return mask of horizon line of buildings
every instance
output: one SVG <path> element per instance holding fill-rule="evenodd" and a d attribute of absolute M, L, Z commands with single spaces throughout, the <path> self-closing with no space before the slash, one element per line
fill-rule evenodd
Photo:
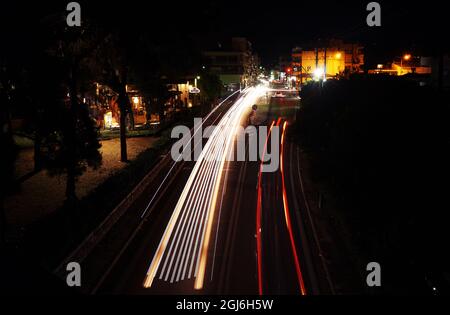
<path fill-rule="evenodd" d="M 278 64 L 271 73 L 271 80 L 282 82 L 286 83 L 290 88 L 298 88 L 302 85 L 311 80 L 320 81 L 325 81 L 329 79 L 343 78 L 353 74 L 384 75 L 407 76 L 412 79 L 416 80 L 422 86 L 427 85 L 436 86 L 440 88 L 450 88 L 450 57 L 448 53 L 440 56 L 415 56 L 410 53 L 394 58 L 391 63 L 379 64 L 373 69 L 369 69 L 365 64 L 365 57 L 364 46 L 359 43 L 346 42 L 339 39 L 330 39 L 310 42 L 300 47 L 294 47 L 289 56 L 280 56 Z"/>

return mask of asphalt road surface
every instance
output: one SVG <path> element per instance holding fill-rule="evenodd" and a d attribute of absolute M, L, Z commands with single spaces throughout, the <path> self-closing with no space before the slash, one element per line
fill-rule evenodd
<path fill-rule="evenodd" d="M 302 192 L 302 185 L 298 147 L 290 140 L 289 132 L 298 102 L 295 98 L 267 98 L 270 102 L 262 125 L 267 127 L 267 140 L 261 148 L 264 155 L 279 154 L 280 164 L 275 172 L 262 172 L 262 161 L 250 161 L 248 141 L 245 148 L 246 159 L 242 161 L 228 161 L 224 158 L 236 144 L 237 125 L 246 124 L 246 118 L 252 105 L 260 98 L 269 95 L 266 88 L 260 86 L 248 89 L 226 101 L 204 120 L 204 125 L 216 125 L 209 138 L 203 141 L 203 150 L 196 162 L 180 161 L 176 163 L 168 156 L 154 169 L 155 177 L 139 198 L 134 201 L 127 213 L 117 224 L 124 230 L 128 230 L 126 239 L 119 228 L 114 228 L 83 262 L 82 267 L 87 276 L 91 293 L 164 294 L 324 294 L 331 293 L 330 283 L 325 266 L 320 256 L 312 218 Z M 120 252 L 113 245 L 116 238 L 124 239 Z M 277 149 L 273 153 L 270 143 L 275 136 L 278 140 Z"/>

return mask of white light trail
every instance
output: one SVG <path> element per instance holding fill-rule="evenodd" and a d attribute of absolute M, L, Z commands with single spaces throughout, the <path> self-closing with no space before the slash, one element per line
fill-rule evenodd
<path fill-rule="evenodd" d="M 157 189 L 155 193 L 149 202 L 141 215 L 141 219 L 143 219 L 153 201 L 156 197 L 162 187 L 165 183 L 175 166 L 177 162 L 181 161 L 182 154 L 180 154 L 180 155 L 176 161 L 174 161 L 174 162 L 164 178 Z M 235 91 L 237 92 L 234 92 L 228 96 L 215 107 L 214 108 L 203 120 L 199 127 L 195 130 L 188 143 L 190 146 L 190 144 L 197 133 L 203 126 L 203 123 L 221 106 L 232 97 L 237 93 L 240 91 Z"/>
<path fill-rule="evenodd" d="M 202 289 L 206 270 L 209 244 L 215 215 L 216 203 L 225 160 L 231 149 L 238 126 L 240 126 L 244 113 L 267 91 L 263 85 L 246 90 L 223 116 L 216 127 L 212 132 L 192 171 L 177 203 L 158 246 L 148 270 L 143 284 L 145 288 L 151 287 L 156 276 L 159 271 L 159 279 L 172 282 L 191 278 L 194 270 L 195 283 L 194 289 Z M 159 268 L 162 261 L 162 268 Z"/>

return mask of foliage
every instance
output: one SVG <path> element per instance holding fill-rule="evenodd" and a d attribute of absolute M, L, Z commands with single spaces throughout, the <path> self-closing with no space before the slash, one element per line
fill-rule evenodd
<path fill-rule="evenodd" d="M 388 286 L 405 286 L 405 290 L 412 289 L 411 282 L 418 279 L 413 277 L 404 283 L 400 281 L 413 265 L 423 270 L 442 270 L 444 259 L 439 250 L 446 246 L 445 241 L 449 236 L 443 222 L 448 222 L 448 211 L 447 188 L 441 184 L 448 178 L 448 124 L 445 120 L 448 115 L 448 96 L 444 97 L 427 88 L 419 88 L 416 84 L 403 79 L 387 77 L 371 78 L 355 78 L 350 80 L 328 81 L 321 88 L 319 83 L 311 83 L 302 90 L 301 108 L 298 114 L 297 130 L 302 145 L 309 153 L 315 178 L 328 186 L 339 201 L 339 209 L 348 224 L 361 255 L 370 259 L 389 262 L 392 272 L 398 272 L 397 277 L 390 278 Z"/>
<path fill-rule="evenodd" d="M 216 74 L 206 73 L 207 72 L 203 73 L 200 80 L 198 81 L 199 87 L 203 96 L 204 100 L 204 102 L 209 103 L 210 103 L 219 98 L 222 90 L 222 83 L 219 77 Z"/>
<path fill-rule="evenodd" d="M 87 23 L 81 28 L 67 28 L 62 20 L 56 19 L 54 23 L 50 23 L 42 28 L 51 32 L 45 50 L 39 54 L 40 62 L 35 62 L 30 74 L 30 94 L 37 113 L 36 126 L 40 136 L 36 138 L 36 142 L 43 142 L 46 147 L 43 166 L 50 170 L 51 174 L 65 172 L 67 175 L 66 200 L 76 200 L 75 185 L 77 177 L 83 173 L 87 166 L 98 167 L 101 162 L 99 135 L 94 122 L 90 117 L 87 106 L 80 101 L 80 96 L 90 83 L 92 58 L 92 53 L 99 44 L 100 40 L 97 31 Z"/>

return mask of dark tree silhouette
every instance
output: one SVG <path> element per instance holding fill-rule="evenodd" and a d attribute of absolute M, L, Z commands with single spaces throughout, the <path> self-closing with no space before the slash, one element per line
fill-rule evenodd
<path fill-rule="evenodd" d="M 317 82 L 303 87 L 301 106 L 298 116 L 297 125 L 302 146 L 309 153 L 314 177 L 331 191 L 338 202 L 339 214 L 347 224 L 362 259 L 376 259 L 391 272 L 385 275 L 384 289 L 393 292 L 417 292 L 432 273 L 443 273 L 450 262 L 441 249 L 447 246 L 448 237 L 448 189 L 442 184 L 449 175 L 448 125 L 444 117 L 448 117 L 448 95 L 442 95 L 426 87 L 420 87 L 404 78 L 382 77 L 369 77 L 326 82 L 322 88 Z"/>
<path fill-rule="evenodd" d="M 203 72 L 199 81 L 199 87 L 201 91 L 202 100 L 202 104 L 205 111 L 209 111 L 211 109 L 211 105 L 220 97 L 222 90 L 223 85 L 220 79 L 217 75 L 206 72 Z"/>
<path fill-rule="evenodd" d="M 110 29 L 105 31 L 106 36 L 97 50 L 96 54 L 98 77 L 100 81 L 105 83 L 119 95 L 117 101 L 119 106 L 120 114 L 120 132 L 121 162 L 128 162 L 126 138 L 126 121 L 127 115 L 132 115 L 131 105 L 127 91 L 127 85 L 130 84 L 130 73 L 135 65 L 133 57 L 133 47 L 132 43 L 133 37 L 123 30 Z"/>
<path fill-rule="evenodd" d="M 7 191 L 7 187 L 10 187 L 13 182 L 14 174 L 14 164 L 17 154 L 17 149 L 13 141 L 10 116 L 12 95 L 14 91 L 14 82 L 11 78 L 11 74 L 6 64 L 1 64 L 0 73 L 0 147 L 2 148 L 2 152 L 0 160 L 0 177 L 2 181 L 2 188 L 0 191 L 0 248 L 4 245 L 6 234 L 7 221 L 4 206 L 4 201 Z"/>
<path fill-rule="evenodd" d="M 45 139 L 49 148 L 49 153 L 46 160 L 46 166 L 53 173 L 65 172 L 67 176 L 66 191 L 66 202 L 71 205 L 77 200 L 76 191 L 76 179 L 89 166 L 96 168 L 101 164 L 100 144 L 98 137 L 98 131 L 95 126 L 95 122 L 91 119 L 86 105 L 81 102 L 79 97 L 80 87 L 91 79 L 90 67 L 93 61 L 93 53 L 97 48 L 102 40 L 95 29 L 86 22 L 82 28 L 69 28 L 56 23 L 56 27 L 52 26 L 54 37 L 47 51 L 53 62 L 55 63 L 60 84 L 52 90 L 57 94 L 54 98 L 57 103 L 50 109 L 56 111 L 60 115 L 58 120 L 53 122 L 54 130 Z"/>

